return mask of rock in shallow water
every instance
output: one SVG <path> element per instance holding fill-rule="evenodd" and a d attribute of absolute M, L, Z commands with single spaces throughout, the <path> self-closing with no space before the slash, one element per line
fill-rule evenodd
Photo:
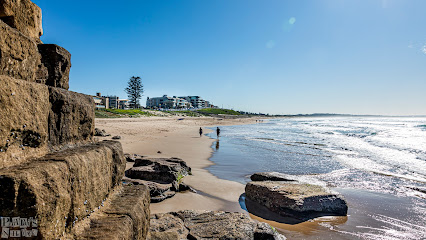
<path fill-rule="evenodd" d="M 295 177 L 295 176 L 290 175 L 276 172 L 258 172 L 260 173 L 255 173 L 250 177 L 252 181 L 297 181 Z"/>
<path fill-rule="evenodd" d="M 280 240 L 286 239 L 284 236 L 275 231 L 272 227 L 265 223 L 259 223 L 252 220 L 245 213 L 234 213 L 218 211 L 202 211 L 187 210 L 183 211 L 151 215 L 150 226 L 150 232 L 148 238 L 152 240 L 177 239 L 233 239 Z"/>
<path fill-rule="evenodd" d="M 271 211 L 285 217 L 290 217 L 302 220 L 306 220 L 321 216 L 346 216 L 348 208 L 345 200 L 340 194 L 333 192 L 329 189 L 321 186 L 296 182 L 274 181 L 255 181 L 247 184 L 245 190 L 247 199 L 267 208 Z M 250 209 L 249 204 L 246 208 Z"/>

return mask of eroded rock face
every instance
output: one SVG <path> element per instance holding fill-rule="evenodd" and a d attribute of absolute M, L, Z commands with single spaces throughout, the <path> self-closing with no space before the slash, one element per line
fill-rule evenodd
<path fill-rule="evenodd" d="M 64 88 L 62 89 L 68 90 L 69 86 L 69 76 L 71 65 L 71 54 L 65 49 L 57 45 L 53 44 L 39 44 L 38 48 L 41 55 L 41 61 L 43 65 L 47 70 L 47 75 L 46 84 L 53 87 Z"/>
<path fill-rule="evenodd" d="M 18 31 L 31 38 L 36 39 L 40 42 L 39 38 L 43 35 L 42 22 L 42 18 L 41 9 L 37 5 L 33 3 L 29 0 L 2 0 L 0 3 L 0 19 L 6 23 L 13 28 L 17 29 Z"/>
<path fill-rule="evenodd" d="M 0 216 L 38 217 L 38 230 L 44 239 L 59 239 L 64 231 L 69 231 L 76 221 L 88 216 L 90 212 L 101 204 L 113 187 L 120 183 L 125 167 L 125 162 L 120 143 L 112 141 L 106 141 L 90 145 L 53 153 L 27 163 L 7 168 L 0 169 Z"/>
<path fill-rule="evenodd" d="M 18 79 L 34 82 L 36 81 L 36 72 L 41 66 L 41 56 L 38 51 L 37 44 L 30 38 L 12 28 L 0 20 L 0 75 L 3 75 Z"/>
<path fill-rule="evenodd" d="M 50 148 L 57 149 L 67 144 L 73 144 L 93 141 L 94 129 L 94 119 L 95 119 L 93 98 L 87 95 L 64 90 L 59 88 L 49 87 L 49 99 L 51 106 L 48 123 L 49 125 L 49 138 Z"/>
<path fill-rule="evenodd" d="M 273 230 L 268 224 L 255 222 L 245 214 L 241 213 L 235 213 L 216 211 L 200 211 L 186 210 L 184 211 L 167 213 L 163 214 L 156 214 L 151 216 L 150 227 L 150 233 L 147 238 L 152 240 L 175 239 L 254 239 L 258 240 L 265 239 L 286 239 L 284 236 Z"/>
<path fill-rule="evenodd" d="M 47 153 L 49 148 L 57 150 L 65 145 L 91 142 L 93 138 L 94 115 L 93 104 L 93 99 L 89 96 L 43 85 L 15 79 L 5 76 L 0 76 L 0 115 L 3 116 L 0 120 L 0 168 L 18 164 L 32 157 L 39 157 Z"/>
<path fill-rule="evenodd" d="M 48 152 L 48 126 L 49 106 L 48 102 L 49 96 L 48 88 L 46 86 L 25 81 L 13 79 L 6 76 L 0 76 L 0 168 L 6 167 L 19 164 L 23 162 L 28 158 L 35 157 L 40 157 Z"/>
<path fill-rule="evenodd" d="M 271 211 L 282 216 L 296 218 L 294 219 L 306 220 L 321 216 L 346 216 L 348 208 L 345 200 L 340 194 L 333 192 L 329 189 L 321 186 L 296 182 L 274 181 L 254 181 L 247 184 L 245 189 L 246 197 L 250 200 L 265 207 Z M 247 208 L 250 210 L 249 202 L 246 201 Z"/>
<path fill-rule="evenodd" d="M 119 193 L 112 196 L 111 203 L 99 214 L 90 219 L 90 227 L 85 230 L 82 234 L 76 237 L 76 239 L 104 239 L 131 240 L 135 239 L 139 240 L 146 239 L 149 224 L 150 212 L 149 206 L 150 200 L 148 189 L 145 185 L 131 186 L 127 185 L 122 188 Z"/>
<path fill-rule="evenodd" d="M 42 44 L 39 38 L 42 34 L 40 8 L 29 0 L 0 0 L 0 216 L 13 218 L 18 217 L 28 219 L 33 223 L 37 222 L 38 239 L 79 239 L 76 235 L 84 230 L 85 224 L 89 222 L 90 230 L 84 238 L 113 239 L 145 239 L 148 229 L 150 195 L 145 185 L 125 186 L 122 191 L 111 199 L 111 204 L 104 207 L 104 203 L 113 191 L 119 189 L 125 168 L 125 160 L 120 142 L 108 141 L 93 144 L 94 124 L 94 103 L 91 96 L 68 91 L 71 53 L 56 45 Z M 6 230 L 0 226 L 3 235 Z M 95 218 L 91 213 L 98 213 Z"/>

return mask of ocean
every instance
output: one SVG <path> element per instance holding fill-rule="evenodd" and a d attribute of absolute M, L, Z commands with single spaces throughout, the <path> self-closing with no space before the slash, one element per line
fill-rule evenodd
<path fill-rule="evenodd" d="M 349 207 L 349 216 L 343 223 L 330 221 L 319 220 L 314 232 L 301 232 L 286 230 L 287 235 L 309 239 L 322 239 L 321 232 L 334 232 L 339 239 L 426 239 L 426 117 L 302 117 L 298 118 L 269 119 L 257 124 L 221 127 L 221 136 L 213 144 L 214 153 L 210 160 L 216 163 L 207 169 L 218 177 L 247 184 L 252 173 L 271 171 L 302 176 L 311 182 L 328 186 L 340 192 L 346 197 Z M 216 134 L 211 132 L 210 137 L 216 138 Z"/>

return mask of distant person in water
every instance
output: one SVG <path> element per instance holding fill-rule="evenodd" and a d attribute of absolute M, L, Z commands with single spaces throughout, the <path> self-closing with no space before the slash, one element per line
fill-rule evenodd
<path fill-rule="evenodd" d="M 199 131 L 200 137 L 201 137 L 203 133 L 203 129 L 200 127 Z"/>
<path fill-rule="evenodd" d="M 220 130 L 218 126 L 216 130 L 217 135 L 217 139 L 218 138 L 220 134 Z"/>

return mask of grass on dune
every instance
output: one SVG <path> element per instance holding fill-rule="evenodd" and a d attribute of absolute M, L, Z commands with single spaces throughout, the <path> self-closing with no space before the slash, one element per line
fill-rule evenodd
<path fill-rule="evenodd" d="M 95 110 L 95 116 L 98 118 L 115 118 L 135 116 L 152 116 L 152 114 L 147 112 L 142 111 L 138 109 L 122 110 L 124 109 L 98 109 L 100 110 Z"/>
<path fill-rule="evenodd" d="M 208 114 L 206 115 L 214 114 L 218 114 L 235 115 L 241 115 L 241 114 L 233 110 L 227 109 L 209 108 L 204 108 L 206 109 L 201 109 L 196 112 L 198 112 L 202 114 Z"/>

